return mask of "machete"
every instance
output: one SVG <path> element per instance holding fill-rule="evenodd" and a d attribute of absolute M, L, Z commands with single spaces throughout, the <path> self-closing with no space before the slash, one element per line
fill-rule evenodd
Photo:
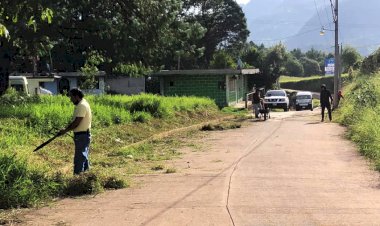
<path fill-rule="evenodd" d="M 37 147 L 33 152 L 35 152 L 39 150 L 51 142 L 58 137 L 62 135 L 63 134 L 59 134 L 59 133 L 55 135 L 51 138 Z"/>

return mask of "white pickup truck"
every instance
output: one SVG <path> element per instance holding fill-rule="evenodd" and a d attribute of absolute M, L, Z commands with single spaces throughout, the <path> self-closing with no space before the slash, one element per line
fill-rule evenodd
<path fill-rule="evenodd" d="M 9 76 L 9 87 L 11 87 L 15 89 L 16 91 L 25 93 L 25 94 L 29 95 L 28 82 L 26 77 L 24 76 Z"/>
<path fill-rule="evenodd" d="M 264 103 L 265 108 L 271 108 L 269 109 L 280 108 L 285 110 L 283 111 L 289 111 L 289 99 L 285 91 L 283 90 L 270 90 L 265 94 Z"/>

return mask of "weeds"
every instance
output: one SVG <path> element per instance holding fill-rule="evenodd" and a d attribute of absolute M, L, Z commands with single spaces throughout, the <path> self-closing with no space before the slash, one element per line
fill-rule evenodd
<path fill-rule="evenodd" d="M 159 171 L 164 169 L 164 166 L 162 165 L 157 165 L 153 167 L 150 169 L 154 171 Z"/>
<path fill-rule="evenodd" d="M 339 109 L 337 116 L 337 121 L 342 124 L 348 127 L 349 130 L 348 137 L 358 144 L 361 153 L 373 161 L 376 169 L 380 171 L 380 120 L 379 116 L 380 112 L 380 105 L 377 100 L 380 96 L 380 78 L 371 76 L 361 75 L 356 77 L 352 83 L 346 87 L 345 92 L 346 94 Z"/>
<path fill-rule="evenodd" d="M 175 173 L 178 171 L 174 168 L 168 168 L 165 172 L 166 174 L 170 174 Z"/>
<path fill-rule="evenodd" d="M 232 129 L 241 128 L 241 123 L 233 122 L 222 122 L 224 123 L 214 124 L 208 124 L 202 127 L 201 130 L 204 131 L 208 131 L 225 130 Z"/>

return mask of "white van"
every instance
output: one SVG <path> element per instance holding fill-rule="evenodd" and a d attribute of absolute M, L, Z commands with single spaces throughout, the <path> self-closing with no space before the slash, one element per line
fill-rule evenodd
<path fill-rule="evenodd" d="M 308 109 L 312 111 L 313 111 L 313 102 L 312 93 L 310 92 L 298 92 L 296 95 L 296 111 L 298 111 L 304 109 Z"/>
<path fill-rule="evenodd" d="M 24 76 L 9 76 L 9 87 L 11 87 L 15 89 L 16 91 L 25 93 L 25 94 L 29 95 L 28 86 L 28 82 L 26 77 Z"/>

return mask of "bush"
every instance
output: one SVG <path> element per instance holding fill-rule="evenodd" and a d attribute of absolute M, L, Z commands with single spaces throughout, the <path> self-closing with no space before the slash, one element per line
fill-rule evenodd
<path fill-rule="evenodd" d="M 303 66 L 304 70 L 305 77 L 306 76 L 317 75 L 321 74 L 321 70 L 318 61 L 304 57 L 300 60 Z"/>
<path fill-rule="evenodd" d="M 145 112 L 135 112 L 132 117 L 134 122 L 138 122 L 143 123 L 147 122 L 152 118 L 150 114 Z"/>
<path fill-rule="evenodd" d="M 11 155 L 0 152 L 0 209 L 3 209 L 15 207 L 30 207 L 42 200 L 50 198 L 60 192 L 61 186 L 51 178 L 47 176 L 45 171 L 41 169 L 30 169 L 26 160 L 15 155 Z"/>
<path fill-rule="evenodd" d="M 85 172 L 78 175 L 76 175 L 69 179 L 65 187 L 65 194 L 71 196 L 76 196 L 90 194 L 95 194 L 100 192 L 103 191 L 103 186 L 102 188 L 101 180 L 98 175 L 92 172 Z"/>
<path fill-rule="evenodd" d="M 17 106 L 24 105 L 30 103 L 38 103 L 42 100 L 40 100 L 40 96 L 35 95 L 33 96 L 27 96 L 26 94 L 18 92 L 14 89 L 13 88 L 9 88 L 5 93 L 5 94 L 0 97 L 0 105 L 11 106 Z"/>
<path fill-rule="evenodd" d="M 301 77 L 299 76 L 304 76 L 304 70 L 303 65 L 296 59 L 292 58 L 288 59 L 288 60 L 285 65 L 286 71 L 289 76 L 296 76 Z"/>

